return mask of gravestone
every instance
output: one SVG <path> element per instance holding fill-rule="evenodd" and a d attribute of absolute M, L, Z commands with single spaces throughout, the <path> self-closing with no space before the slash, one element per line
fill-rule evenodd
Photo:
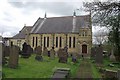
<path fill-rule="evenodd" d="M 61 63 L 67 63 L 68 54 L 67 53 L 64 49 L 59 49 L 58 54 L 60 64 Z"/>
<path fill-rule="evenodd" d="M 91 48 L 91 58 L 94 59 L 96 54 L 95 48 Z"/>
<path fill-rule="evenodd" d="M 21 46 L 23 46 L 22 50 L 21 57 L 25 58 L 29 58 L 31 56 L 32 50 L 31 46 L 29 44 L 28 46 L 26 42 L 23 42 L 25 43 Z"/>
<path fill-rule="evenodd" d="M 35 48 L 35 54 L 37 55 L 41 55 L 42 53 L 42 48 L 43 47 L 39 46 Z"/>
<path fill-rule="evenodd" d="M 69 78 L 70 74 L 70 69 L 68 68 L 57 68 L 52 77 L 52 78 L 56 80 L 58 78 L 65 78 L 63 79 L 68 78 Z"/>
<path fill-rule="evenodd" d="M 6 50 L 5 52 L 6 48 L 7 47 L 3 44 L 5 43 L 2 43 L 2 65 L 8 64 L 7 63 L 8 61 L 5 54 Z M 10 52 L 9 51 L 9 53 L 10 53 Z"/>
<path fill-rule="evenodd" d="M 10 51 L 10 46 L 5 46 L 5 48 L 4 53 L 5 57 L 9 57 Z"/>
<path fill-rule="evenodd" d="M 76 63 L 77 61 L 77 53 L 72 53 L 72 62 Z"/>
<path fill-rule="evenodd" d="M 30 56 L 33 52 L 33 50 L 30 45 L 27 45 L 27 52 Z"/>
<path fill-rule="evenodd" d="M 105 72 L 105 77 L 107 78 L 111 78 L 112 80 L 116 80 L 117 76 L 117 71 L 113 71 L 113 70 L 106 69 Z"/>
<path fill-rule="evenodd" d="M 55 51 L 53 46 L 52 49 L 50 51 L 50 59 L 55 59 Z"/>
<path fill-rule="evenodd" d="M 98 64 L 102 64 L 103 62 L 103 48 L 101 46 L 97 46 L 99 47 L 96 47 L 96 51 L 95 62 Z"/>
<path fill-rule="evenodd" d="M 117 76 L 118 80 L 120 80 L 120 68 L 117 72 Z"/>
<path fill-rule="evenodd" d="M 43 56 L 48 56 L 48 50 L 45 46 L 44 48 L 43 52 Z"/>
<path fill-rule="evenodd" d="M 19 54 L 20 48 L 18 46 L 12 45 L 10 48 L 9 63 L 9 67 L 12 68 L 17 68 L 18 64 Z"/>
<path fill-rule="evenodd" d="M 35 48 L 36 57 L 34 58 L 38 61 L 43 61 L 42 54 L 41 56 L 42 52 L 42 48 L 43 47 L 39 46 Z"/>
<path fill-rule="evenodd" d="M 65 45 L 64 50 L 66 52 L 67 58 L 68 56 L 68 46 L 66 46 Z"/>
<path fill-rule="evenodd" d="M 110 56 L 110 61 L 115 62 L 116 60 L 112 49 L 112 52 Z"/>
<path fill-rule="evenodd" d="M 59 60 L 59 62 L 62 62 L 63 53 L 62 55 L 63 52 L 63 49 L 60 48 L 57 52 Z"/>

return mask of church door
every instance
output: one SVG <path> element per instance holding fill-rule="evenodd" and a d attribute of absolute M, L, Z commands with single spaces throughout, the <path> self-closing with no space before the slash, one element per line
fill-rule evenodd
<path fill-rule="evenodd" d="M 85 45 L 82 45 L 82 53 L 87 53 L 87 45 L 83 44 Z"/>

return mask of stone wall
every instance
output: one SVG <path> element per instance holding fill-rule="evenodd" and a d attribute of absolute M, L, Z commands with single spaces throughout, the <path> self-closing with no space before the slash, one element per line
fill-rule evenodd
<path fill-rule="evenodd" d="M 31 34 L 30 37 L 30 43 L 29 43 L 33 49 L 38 46 L 42 46 L 42 51 L 43 49 L 44 41 L 44 37 L 47 37 L 45 38 L 49 37 L 49 47 L 46 48 L 49 50 L 50 50 L 54 44 L 55 49 L 55 51 L 58 51 L 59 47 L 60 49 L 59 44 L 59 40 L 61 36 L 62 40 L 62 47 L 60 48 L 63 48 L 67 45 L 68 45 L 68 52 L 71 53 L 82 53 L 82 45 L 85 44 L 87 45 L 87 53 L 91 53 L 91 49 L 92 43 L 91 36 L 90 35 L 86 36 L 81 36 L 77 33 L 75 34 L 71 33 L 67 34 L 61 34 L 63 33 L 59 34 Z M 71 43 L 72 41 L 71 46 L 72 46 L 70 49 L 69 46 L 69 37 L 71 37 Z M 73 37 L 75 37 L 75 48 L 73 48 L 73 41 Z M 56 37 L 58 37 L 58 47 L 56 47 Z M 34 38 L 34 47 L 33 44 L 33 36 Z M 37 46 L 36 43 L 36 36 L 37 38 Z M 66 37 L 67 39 L 67 43 L 66 42 Z M 54 40 L 53 39 L 54 36 Z M 54 43 L 52 42 L 54 41 Z M 46 41 L 47 43 L 47 40 Z M 46 45 L 47 47 L 47 44 Z"/>
<path fill-rule="evenodd" d="M 10 39 L 10 45 L 12 41 L 13 43 L 13 45 L 19 46 L 21 51 L 22 49 L 22 45 L 25 41 L 25 39 Z"/>

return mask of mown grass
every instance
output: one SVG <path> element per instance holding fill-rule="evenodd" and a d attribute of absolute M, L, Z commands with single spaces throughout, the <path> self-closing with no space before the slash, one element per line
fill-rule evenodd
<path fill-rule="evenodd" d="M 35 60 L 35 55 L 32 55 L 29 59 L 19 58 L 19 65 L 17 69 L 12 69 L 7 66 L 8 65 L 3 66 L 3 73 L 5 74 L 4 78 L 51 78 L 56 68 L 70 68 L 71 72 L 71 77 L 75 77 L 80 64 L 80 60 L 79 59 L 78 63 L 74 64 L 71 62 L 71 58 L 68 59 L 68 63 L 67 64 L 63 63 L 58 63 L 58 58 L 55 58 L 55 60 L 51 60 L 47 57 L 42 57 L 45 59 L 43 60 L 45 61 L 41 62 Z"/>

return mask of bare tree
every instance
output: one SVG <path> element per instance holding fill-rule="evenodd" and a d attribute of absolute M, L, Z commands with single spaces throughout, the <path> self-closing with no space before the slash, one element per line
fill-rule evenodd
<path fill-rule="evenodd" d="M 96 32 L 93 36 L 96 44 L 100 44 L 101 45 L 108 40 L 108 34 L 106 30 L 98 29 L 100 30 Z"/>

